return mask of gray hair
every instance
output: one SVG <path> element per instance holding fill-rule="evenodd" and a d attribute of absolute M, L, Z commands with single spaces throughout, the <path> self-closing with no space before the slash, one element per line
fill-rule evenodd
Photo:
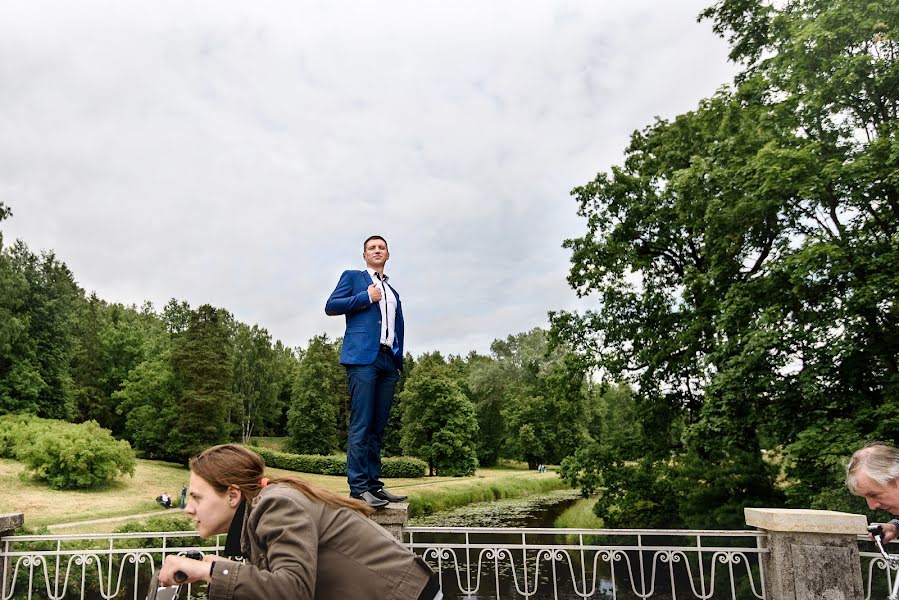
<path fill-rule="evenodd" d="M 883 442 L 876 441 L 867 443 L 864 447 L 855 452 L 847 465 L 846 485 L 853 494 L 859 495 L 857 479 L 859 473 L 863 472 L 874 481 L 882 486 L 893 485 L 899 478 L 899 450 Z"/>

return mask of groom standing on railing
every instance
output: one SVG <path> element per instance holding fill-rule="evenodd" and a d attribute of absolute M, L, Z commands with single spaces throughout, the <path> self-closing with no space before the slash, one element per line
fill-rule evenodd
<path fill-rule="evenodd" d="M 389 255 L 386 239 L 374 234 L 363 243 L 363 257 L 366 263 L 366 270 L 345 270 L 325 306 L 326 315 L 345 315 L 346 327 L 340 359 L 346 370 L 351 403 L 351 411 L 347 445 L 347 474 L 351 497 L 362 500 L 374 508 L 381 508 L 391 502 L 401 502 L 407 498 L 389 493 L 381 480 L 381 446 L 403 360 L 403 343 L 404 323 L 399 295 L 388 281 L 384 268 Z"/>

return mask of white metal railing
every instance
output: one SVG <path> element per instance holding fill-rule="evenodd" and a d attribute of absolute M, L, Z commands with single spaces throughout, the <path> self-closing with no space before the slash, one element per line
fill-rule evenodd
<path fill-rule="evenodd" d="M 568 600 L 595 598 L 698 598 L 764 599 L 764 577 L 759 558 L 768 551 L 763 547 L 764 533 L 751 531 L 630 530 L 405 527 L 406 545 L 421 556 L 440 573 L 441 586 L 447 598 L 512 598 Z M 196 532 L 123 533 L 119 534 L 14 536 L 3 538 L 0 553 L 0 599 L 85 597 L 86 591 L 105 599 L 130 597 L 142 600 L 150 575 L 166 554 L 182 553 L 195 548 L 207 553 L 224 549 L 217 537 L 214 546 L 195 547 Z"/>
<path fill-rule="evenodd" d="M 889 564 L 878 551 L 864 551 L 860 550 L 860 555 L 863 579 L 866 578 L 865 589 L 865 600 L 876 600 L 880 598 L 886 598 L 892 588 L 895 578 L 899 576 L 897 564 Z M 858 535 L 858 542 L 864 546 L 871 546 L 871 541 L 867 535 Z M 876 587 L 882 592 L 877 592 L 872 597 L 872 591 L 879 580 L 883 581 L 883 587 Z"/>
<path fill-rule="evenodd" d="M 760 558 L 769 551 L 763 547 L 765 533 L 757 531 L 612 529 L 596 530 L 570 529 L 406 527 L 407 545 L 427 560 L 440 573 L 441 587 L 448 597 L 552 599 L 624 598 L 698 598 L 764 599 L 764 576 Z"/>
<path fill-rule="evenodd" d="M 760 564 L 765 553 L 763 531 L 633 530 L 405 527 L 405 543 L 439 572 L 442 589 L 448 598 L 510 598 L 574 600 L 592 598 L 724 598 L 764 599 L 764 572 Z M 101 597 L 142 599 L 152 572 L 166 555 L 194 549 L 218 553 L 224 548 L 218 536 L 211 546 L 195 547 L 196 531 L 84 535 L 33 535 L 0 537 L 0 600 L 30 598 Z M 868 550 L 869 539 L 861 534 L 858 538 L 866 600 L 884 599 L 899 573 L 876 552 Z"/>
<path fill-rule="evenodd" d="M 88 593 L 97 594 L 104 599 L 131 597 L 135 600 L 143 600 L 152 574 L 166 555 L 183 553 L 192 549 L 217 553 L 224 548 L 217 535 L 213 546 L 198 546 L 180 543 L 189 538 L 198 539 L 195 531 L 149 532 L 87 535 L 28 535 L 3 537 L 0 542 L 0 600 L 9 600 L 13 598 L 46 598 L 60 600 L 66 596 L 84 598 Z M 188 585 L 188 599 L 192 593 Z"/>

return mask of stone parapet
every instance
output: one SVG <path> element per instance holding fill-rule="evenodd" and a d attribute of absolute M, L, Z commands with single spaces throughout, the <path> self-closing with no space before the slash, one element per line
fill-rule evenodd
<path fill-rule="evenodd" d="M 3 537 L 14 535 L 16 529 L 20 527 L 24 524 L 24 514 L 20 513 L 7 513 L 5 514 L 0 514 L 0 543 Z M 0 596 L 3 596 L 9 585 L 9 581 L 11 576 L 9 559 L 4 556 L 0 564 Z"/>
<path fill-rule="evenodd" d="M 24 515 L 21 513 L 9 513 L 7 514 L 0 514 L 0 537 L 8 535 L 12 535 L 13 532 L 24 524 Z"/>
<path fill-rule="evenodd" d="M 771 532 L 787 532 L 829 534 L 846 534 L 857 535 L 866 533 L 867 521 L 863 515 L 821 510 L 800 509 L 745 508 L 744 513 L 747 525 Z"/>
<path fill-rule="evenodd" d="M 377 510 L 370 518 L 384 528 L 400 541 L 402 541 L 402 529 L 409 517 L 409 504 L 404 502 L 402 503 L 390 503 L 385 507 Z"/>
<path fill-rule="evenodd" d="M 867 522 L 865 516 L 831 511 L 752 508 L 745 508 L 746 524 L 766 531 L 768 552 L 763 559 L 765 574 L 766 600 L 864 600 L 857 535 L 865 533 Z"/>

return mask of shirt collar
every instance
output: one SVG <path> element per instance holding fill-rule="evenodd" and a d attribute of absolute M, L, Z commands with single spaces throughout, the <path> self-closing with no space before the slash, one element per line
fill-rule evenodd
<path fill-rule="evenodd" d="M 243 525 L 246 509 L 246 501 L 244 498 L 239 505 L 231 522 L 226 538 L 223 554 L 229 557 L 237 557 L 242 556 L 241 544 L 241 540 Z"/>
<path fill-rule="evenodd" d="M 373 281 L 379 279 L 376 274 L 377 272 L 373 269 L 369 267 L 366 269 Z M 380 280 L 385 282 L 389 280 L 389 276 L 385 274 L 382 274 Z"/>

